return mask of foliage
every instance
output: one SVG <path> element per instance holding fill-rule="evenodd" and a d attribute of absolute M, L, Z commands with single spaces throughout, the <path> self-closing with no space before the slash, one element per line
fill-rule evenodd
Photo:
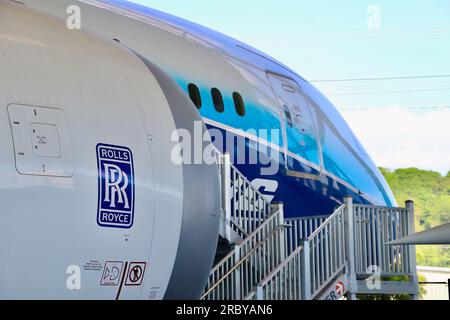
<path fill-rule="evenodd" d="M 395 295 L 357 295 L 358 300 L 410 300 L 411 296 L 410 295 L 402 294 L 399 294 Z M 408 281 L 407 277 L 399 276 L 395 276 L 397 277 L 385 277 L 380 280 L 384 281 Z M 426 289 L 422 286 L 420 287 L 419 288 L 419 294 L 420 298 L 423 298 L 426 294 L 427 293 Z M 419 276 L 419 282 L 421 282 L 426 281 L 425 277 L 419 273 L 418 278 Z"/>
<path fill-rule="evenodd" d="M 404 206 L 405 200 L 413 200 L 415 204 L 416 231 L 421 231 L 450 222 L 450 172 L 444 177 L 437 172 L 421 170 L 416 168 L 400 169 L 393 171 L 384 168 L 380 168 L 392 190 L 400 206 Z M 450 267 L 450 247 L 446 246 L 417 246 L 417 261 L 418 265 L 442 267 Z"/>

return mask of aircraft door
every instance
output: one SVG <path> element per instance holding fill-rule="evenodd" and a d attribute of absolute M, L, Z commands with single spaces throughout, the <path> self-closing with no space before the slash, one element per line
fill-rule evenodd
<path fill-rule="evenodd" d="M 268 76 L 271 82 L 280 109 L 281 117 L 284 129 L 284 144 L 286 159 L 286 167 L 288 175 L 302 176 L 303 169 L 305 164 L 316 169 L 316 171 L 321 171 L 322 165 L 321 155 L 317 132 L 317 115 L 315 110 L 308 103 L 300 86 L 294 80 L 269 72 Z M 316 172 L 318 177 L 320 172 Z"/>

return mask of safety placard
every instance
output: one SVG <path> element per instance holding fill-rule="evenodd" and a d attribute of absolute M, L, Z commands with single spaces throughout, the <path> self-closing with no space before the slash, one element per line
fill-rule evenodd
<path fill-rule="evenodd" d="M 146 267 L 146 263 L 144 262 L 131 262 L 129 265 L 128 269 L 127 276 L 125 283 L 126 286 L 140 286 L 142 283 L 144 278 Z"/>
<path fill-rule="evenodd" d="M 347 275 L 343 275 L 337 279 L 332 285 L 330 285 L 329 289 L 324 292 L 319 298 L 318 300 L 342 300 L 347 292 L 348 292 L 349 283 Z"/>
<path fill-rule="evenodd" d="M 104 286 L 118 286 L 120 282 L 121 277 L 124 264 L 124 262 L 118 261 L 107 261 L 105 264 L 104 270 L 101 281 L 101 285 Z"/>

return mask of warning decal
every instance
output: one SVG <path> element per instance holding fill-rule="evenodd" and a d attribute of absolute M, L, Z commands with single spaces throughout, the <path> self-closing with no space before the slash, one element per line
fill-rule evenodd
<path fill-rule="evenodd" d="M 146 262 L 131 262 L 129 265 L 128 269 L 127 278 L 125 284 L 127 286 L 140 286 L 142 283 L 144 278 L 146 266 Z"/>
<path fill-rule="evenodd" d="M 329 289 L 323 292 L 318 299 L 319 300 L 340 300 L 344 299 L 347 292 L 348 292 L 349 286 L 349 281 L 346 275 L 345 274 L 340 277 L 333 283 L 330 285 Z"/>
<path fill-rule="evenodd" d="M 104 271 L 102 276 L 101 283 L 102 286 L 118 286 L 120 282 L 120 280 L 122 273 L 124 262 L 118 261 L 109 261 L 105 263 Z"/>

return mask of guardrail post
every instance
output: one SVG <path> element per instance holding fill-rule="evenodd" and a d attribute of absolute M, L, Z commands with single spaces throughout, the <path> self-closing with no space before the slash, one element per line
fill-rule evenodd
<path fill-rule="evenodd" d="M 449 278 L 447 283 L 448 289 L 448 298 L 450 301 L 450 280 Z"/>
<path fill-rule="evenodd" d="M 311 277 L 310 250 L 310 241 L 306 240 L 303 242 L 303 246 L 302 255 L 303 257 L 301 265 L 301 275 L 302 295 L 302 300 L 311 300 Z"/>
<path fill-rule="evenodd" d="M 275 240 L 279 243 L 278 246 L 278 250 L 280 250 L 279 254 L 278 256 L 280 260 L 277 262 L 280 263 L 285 260 L 286 257 L 285 252 L 286 254 L 285 247 L 285 228 L 281 229 L 279 234 L 280 234 L 279 238 Z M 279 202 L 280 203 L 273 203 L 271 206 L 271 212 L 273 213 L 278 212 L 278 225 L 283 227 L 284 223 L 284 207 L 283 203 Z"/>
<path fill-rule="evenodd" d="M 415 245 L 408 246 L 409 254 L 409 266 L 411 275 L 416 287 L 417 294 L 411 296 L 414 300 L 418 300 L 419 289 L 417 272 L 416 259 L 416 249 Z M 408 209 L 408 223 L 409 221 L 408 230 L 408 235 L 415 234 L 415 222 L 414 203 L 412 200 L 408 200 L 405 204 L 406 209 Z"/>
<path fill-rule="evenodd" d="M 354 225 L 353 200 L 350 196 L 344 199 L 345 207 L 345 220 L 344 225 L 345 235 L 344 233 L 345 241 L 345 255 L 348 265 L 348 273 L 349 287 L 348 300 L 356 300 L 357 284 L 356 274 L 355 259 L 355 248 Z"/>
<path fill-rule="evenodd" d="M 222 175 L 221 179 L 222 183 L 221 185 L 222 193 L 222 197 L 221 202 L 222 200 L 223 220 L 223 232 L 224 236 L 227 240 L 231 241 L 231 234 L 232 230 L 231 225 L 231 200 L 232 198 L 230 194 L 231 190 L 230 191 L 231 185 L 231 159 L 230 154 L 226 153 L 220 156 L 222 169 L 221 171 Z"/>
<path fill-rule="evenodd" d="M 232 297 L 231 299 L 240 300 L 242 299 L 241 294 L 241 283 L 242 285 L 241 276 L 241 268 L 240 266 L 236 269 L 235 276 L 235 280 L 234 278 L 235 284 L 235 298 Z M 240 245 L 236 245 L 234 249 L 235 255 L 235 263 L 238 263 L 241 259 L 241 247 Z"/>

